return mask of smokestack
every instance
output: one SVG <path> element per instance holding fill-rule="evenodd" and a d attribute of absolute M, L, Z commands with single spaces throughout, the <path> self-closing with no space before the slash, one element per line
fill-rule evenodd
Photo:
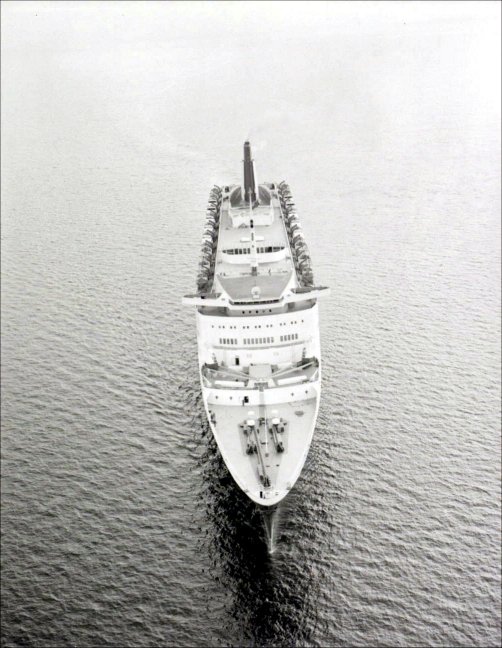
<path fill-rule="evenodd" d="M 257 191 L 254 173 L 254 163 L 251 157 L 251 150 L 249 141 L 244 142 L 244 198 L 246 203 L 252 202 L 251 203 L 253 207 L 258 204 L 256 191 Z"/>

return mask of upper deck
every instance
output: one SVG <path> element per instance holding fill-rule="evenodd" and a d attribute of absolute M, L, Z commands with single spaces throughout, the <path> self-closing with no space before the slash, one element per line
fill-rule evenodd
<path fill-rule="evenodd" d="M 232 301 L 255 301 L 280 299 L 285 290 L 299 287 L 279 199 L 275 190 L 266 185 L 259 185 L 260 204 L 252 206 L 239 200 L 241 191 L 239 186 L 231 187 L 222 200 L 215 268 L 214 291 L 226 293 Z"/>
<path fill-rule="evenodd" d="M 183 303 L 194 305 L 202 312 L 208 314 L 224 314 L 231 316 L 249 314 L 258 315 L 262 312 L 257 306 L 284 310 L 302 307 L 302 302 L 309 308 L 320 294 L 329 292 L 324 286 L 315 285 L 311 265 L 310 257 L 289 187 L 284 181 L 279 184 L 264 183 L 257 186 L 254 177 L 254 168 L 249 142 L 244 143 L 244 185 L 214 186 L 210 193 L 201 245 L 201 253 L 197 277 L 197 293 L 183 297 Z M 242 306 L 255 306 L 254 312 L 242 310 Z"/>

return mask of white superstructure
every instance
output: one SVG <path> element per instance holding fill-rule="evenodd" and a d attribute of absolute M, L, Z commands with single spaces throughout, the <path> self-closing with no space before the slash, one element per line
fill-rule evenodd
<path fill-rule="evenodd" d="M 327 288 L 314 286 L 309 254 L 288 186 L 284 183 L 256 185 L 250 147 L 247 141 L 244 146 L 244 186 L 215 187 L 211 192 L 202 244 L 197 294 L 184 296 L 184 303 L 196 306 L 199 365 L 203 398 L 211 428 L 225 463 L 237 484 L 256 503 L 266 506 L 277 504 L 292 488 L 300 474 L 309 450 L 317 417 L 321 388 L 321 355 L 319 335 L 317 298 L 328 292 Z"/>

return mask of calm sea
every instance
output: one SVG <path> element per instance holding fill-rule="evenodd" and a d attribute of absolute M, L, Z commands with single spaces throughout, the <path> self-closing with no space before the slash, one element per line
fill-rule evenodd
<path fill-rule="evenodd" d="M 409 3 L 293 3 L 10 3 L 2 6 L 2 647 L 122 646 L 500 646 L 500 3 Z M 331 298 L 322 302 L 323 396 L 313 446 L 301 479 L 280 509 L 275 554 L 267 554 L 262 517 L 230 479 L 205 423 L 198 383 L 194 311 L 180 305 L 182 295 L 193 290 L 206 201 L 211 185 L 240 181 L 243 140 L 250 137 L 259 181 L 288 181 L 295 196 L 318 282 L 331 287 Z"/>

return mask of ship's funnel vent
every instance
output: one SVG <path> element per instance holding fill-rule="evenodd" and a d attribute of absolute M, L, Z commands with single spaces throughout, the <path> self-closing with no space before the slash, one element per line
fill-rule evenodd
<path fill-rule="evenodd" d="M 251 149 L 249 141 L 244 142 L 244 158 L 243 162 L 244 166 L 244 199 L 247 204 L 249 204 L 250 200 L 253 207 L 258 204 L 256 183 L 254 171 L 254 162 L 251 157 Z"/>

